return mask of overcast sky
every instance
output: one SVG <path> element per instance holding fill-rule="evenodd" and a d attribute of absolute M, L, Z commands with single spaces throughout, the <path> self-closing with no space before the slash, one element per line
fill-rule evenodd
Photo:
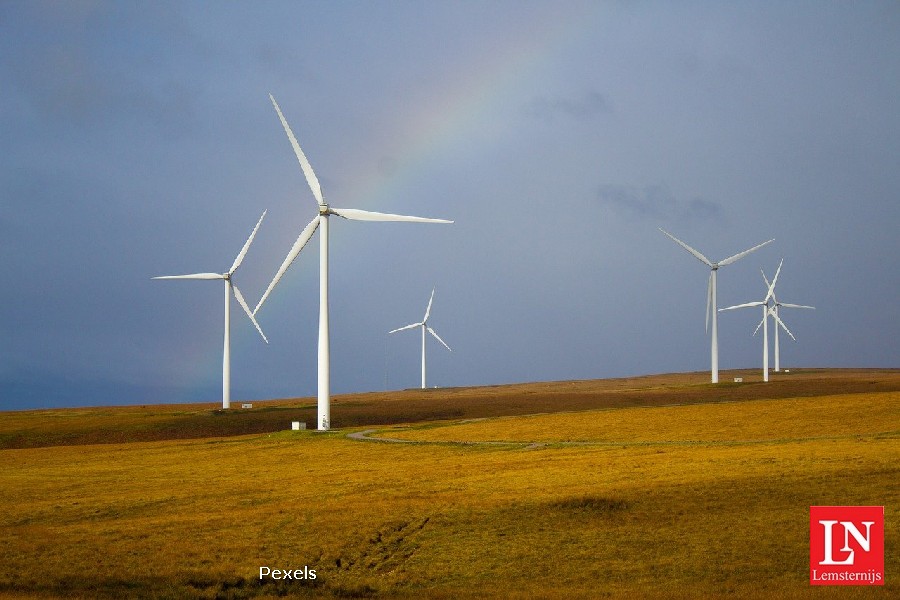
<path fill-rule="evenodd" d="M 332 393 L 418 387 L 420 339 L 417 331 L 386 332 L 421 319 L 432 288 L 436 288 L 430 324 L 454 351 L 429 342 L 429 385 L 456 386 L 709 370 L 709 338 L 703 328 L 709 269 L 658 231 L 661 226 L 716 261 L 774 237 L 776 242 L 719 271 L 719 307 L 763 299 L 762 268 L 770 278 L 783 257 L 778 299 L 817 308 L 781 312 L 798 341 L 782 336 L 782 364 L 789 367 L 900 367 L 900 4 L 893 2 L 404 2 L 5 2 L 0 11 L 0 408 L 221 400 L 223 284 L 217 281 L 151 281 L 151 276 L 227 270 L 264 209 L 269 213 L 234 280 L 254 306 L 299 233 L 316 213 L 314 200 L 267 95 L 274 94 L 334 206 L 452 219 L 452 225 L 331 221 Z M 315 395 L 319 237 L 315 237 L 257 315 L 271 343 L 265 345 L 235 301 L 232 305 L 232 401 Z M 720 368 L 760 368 L 763 340 L 751 336 L 760 316 L 755 309 L 720 314 Z"/>

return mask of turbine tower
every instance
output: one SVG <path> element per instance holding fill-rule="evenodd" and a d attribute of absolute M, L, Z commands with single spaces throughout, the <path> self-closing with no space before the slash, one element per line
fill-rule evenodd
<path fill-rule="evenodd" d="M 763 307 L 762 319 L 754 332 L 754 336 L 761 326 L 763 330 L 763 380 L 769 382 L 768 353 L 768 335 L 767 318 L 770 314 L 769 300 L 773 297 L 774 289 L 781 267 L 782 260 L 771 283 L 767 283 L 767 293 L 765 297 L 762 301 L 750 302 L 719 309 L 719 311 L 723 311 L 749 307 Z"/>
<path fill-rule="evenodd" d="M 769 310 L 770 314 L 776 321 L 774 340 L 774 344 L 775 372 L 780 372 L 780 353 L 779 326 L 783 328 L 794 341 L 797 340 L 779 317 L 779 307 L 806 309 L 814 309 L 815 307 L 811 306 L 786 303 L 779 302 L 774 292 L 774 284 L 773 287 L 772 299 L 773 303 Z M 769 282 L 765 274 L 761 269 L 762 276 L 768 287 Z"/>
<path fill-rule="evenodd" d="M 401 331 L 421 327 L 422 348 L 421 351 L 421 388 L 426 389 L 426 348 L 425 344 L 426 338 L 425 334 L 426 330 L 445 347 L 452 352 L 452 350 L 427 323 L 429 317 L 435 290 L 433 288 L 422 322 L 412 324 L 390 331 L 389 335 Z"/>
<path fill-rule="evenodd" d="M 238 287 L 231 281 L 235 272 L 241 264 L 266 214 L 265 210 L 249 237 L 228 271 L 222 274 L 216 273 L 199 273 L 183 275 L 153 277 L 152 279 L 177 279 L 224 280 L 225 286 L 224 331 L 223 356 L 223 380 L 222 409 L 230 409 L 230 301 L 232 293 L 250 319 L 265 342 L 269 343 L 267 339 L 246 302 Z"/>
<path fill-rule="evenodd" d="M 706 318 L 706 328 L 709 332 L 710 307 L 712 307 L 711 356 L 711 383 L 719 383 L 717 320 L 717 272 L 720 267 L 729 265 L 750 253 L 774 241 L 774 238 L 749 249 L 717 262 L 712 262 L 701 253 L 675 237 L 660 227 L 660 231 L 677 243 L 699 260 L 708 266 L 711 270 L 708 283 Z"/>
<path fill-rule="evenodd" d="M 318 213 L 302 231 L 287 255 L 253 312 L 255 316 L 276 285 L 317 229 L 321 228 L 320 239 L 320 290 L 318 356 L 318 384 L 317 397 L 318 403 L 317 430 L 326 430 L 330 429 L 330 370 L 328 288 L 329 280 L 328 271 L 329 217 L 335 215 L 349 220 L 370 221 L 387 221 L 433 223 L 453 223 L 448 220 L 399 215 L 354 209 L 335 208 L 326 204 L 318 179 L 272 94 L 269 96 L 299 162 L 307 182 L 317 203 Z"/>

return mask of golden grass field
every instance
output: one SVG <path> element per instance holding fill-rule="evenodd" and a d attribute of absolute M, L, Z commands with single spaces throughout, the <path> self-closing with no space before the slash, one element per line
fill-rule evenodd
<path fill-rule="evenodd" d="M 341 428 L 327 433 L 286 431 L 290 422 L 309 413 L 312 399 L 257 402 L 253 410 L 216 411 L 210 405 L 129 407 L 0 413 L 0 598 L 252 598 L 297 597 L 502 598 L 900 598 L 900 370 L 818 370 L 781 375 L 762 385 L 745 372 L 745 384 L 705 384 L 705 373 L 623 379 L 353 395 L 337 398 L 331 409 Z M 810 587 L 809 582 L 809 509 L 811 505 L 885 505 L 885 587 Z M 315 581 L 259 581 L 261 567 L 317 570 Z M 354 432 L 397 442 L 349 439 Z"/>

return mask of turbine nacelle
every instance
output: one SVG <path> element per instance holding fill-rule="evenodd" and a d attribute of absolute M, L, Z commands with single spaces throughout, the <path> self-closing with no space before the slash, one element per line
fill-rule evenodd
<path fill-rule="evenodd" d="M 764 380 L 768 382 L 768 353 L 767 330 L 767 319 L 771 317 L 775 324 L 775 372 L 780 371 L 780 357 L 778 332 L 780 327 L 796 342 L 796 338 L 779 316 L 778 311 L 779 306 L 791 308 L 805 308 L 810 309 L 815 308 L 810 306 L 782 303 L 778 301 L 774 291 L 783 263 L 783 257 L 771 282 L 767 278 L 764 271 L 760 269 L 764 281 L 767 287 L 767 292 L 764 300 L 755 302 L 746 303 L 725 308 L 719 310 L 727 310 L 755 306 L 763 306 L 762 318 L 754 331 L 754 337 L 762 327 L 764 332 Z"/>
<path fill-rule="evenodd" d="M 328 304 L 328 277 L 329 217 L 335 215 L 348 220 L 435 223 L 451 223 L 453 221 L 376 212 L 354 209 L 332 208 L 326 203 L 317 177 L 274 97 L 269 93 L 270 99 L 293 149 L 302 171 L 317 204 L 317 214 L 300 234 L 253 311 L 254 315 L 258 312 L 274 288 L 315 232 L 321 227 L 320 238 L 319 326 L 318 349 L 318 386 L 317 397 L 318 403 L 317 426 L 318 430 L 327 430 L 330 426 L 330 342 Z"/>
<path fill-rule="evenodd" d="M 813 306 L 779 302 L 774 292 L 778 272 L 772 282 L 770 283 L 764 272 L 760 269 L 763 278 L 771 292 L 772 305 L 769 309 L 768 314 L 772 317 L 776 324 L 775 331 L 775 370 L 780 372 L 780 343 L 778 335 L 778 328 L 780 327 L 796 342 L 795 337 L 780 317 L 778 311 L 779 307 L 789 308 L 814 309 Z M 781 267 L 780 263 L 779 272 Z"/>
<path fill-rule="evenodd" d="M 267 211 L 264 211 L 249 237 L 236 257 L 230 269 L 224 273 L 198 273 L 183 275 L 154 277 L 151 279 L 185 279 L 208 280 L 225 280 L 225 295 L 223 361 L 223 409 L 229 408 L 230 404 L 230 305 L 232 294 L 247 315 L 265 342 L 269 343 L 238 287 L 231 281 L 235 272 L 240 266 L 265 216 Z"/>
<path fill-rule="evenodd" d="M 660 231 L 704 264 L 711 269 L 708 281 L 706 312 L 706 330 L 709 331 L 710 315 L 712 313 L 711 352 L 711 383 L 718 383 L 718 358 L 716 290 L 717 286 L 717 272 L 720 267 L 728 265 L 775 240 L 769 240 L 746 250 L 719 261 L 714 262 L 698 251 L 660 227 Z"/>
<path fill-rule="evenodd" d="M 432 328 L 427 325 L 428 318 L 429 318 L 434 296 L 434 290 L 433 288 L 424 316 L 423 321 L 404 326 L 390 331 L 387 333 L 392 334 L 397 332 L 421 327 L 422 331 L 421 365 L 422 365 L 421 380 L 421 386 L 424 390 L 426 386 L 426 359 L 425 344 L 426 340 L 425 331 L 429 333 L 445 347 L 449 351 L 453 351 L 440 336 Z"/>

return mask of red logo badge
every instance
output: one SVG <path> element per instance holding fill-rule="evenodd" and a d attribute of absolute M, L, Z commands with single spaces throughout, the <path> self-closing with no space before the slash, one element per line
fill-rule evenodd
<path fill-rule="evenodd" d="M 812 506 L 810 510 L 810 585 L 884 585 L 884 506 Z"/>

